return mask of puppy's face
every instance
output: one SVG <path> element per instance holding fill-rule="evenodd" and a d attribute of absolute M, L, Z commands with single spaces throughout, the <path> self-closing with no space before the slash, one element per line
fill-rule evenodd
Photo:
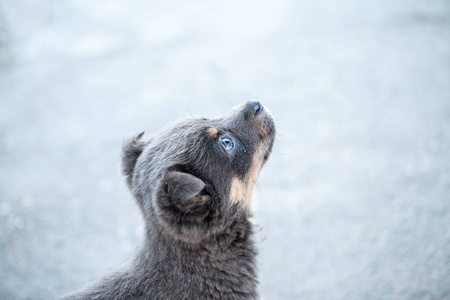
<path fill-rule="evenodd" d="M 132 139 L 124 145 L 123 168 L 130 187 L 145 211 L 152 208 L 153 198 L 165 198 L 164 203 L 176 210 L 200 211 L 202 206 L 227 208 L 236 206 L 250 213 L 252 193 L 256 181 L 263 165 L 271 153 L 275 135 L 275 126 L 270 112 L 257 101 L 250 101 L 235 108 L 228 114 L 214 119 L 199 118 L 182 120 L 169 126 L 159 134 L 146 143 L 141 141 L 142 134 Z"/>
<path fill-rule="evenodd" d="M 212 172 L 208 174 L 212 180 L 212 184 L 220 189 L 224 198 L 230 203 L 239 205 L 250 212 L 252 193 L 254 186 L 263 165 L 267 160 L 271 152 L 275 135 L 275 126 L 270 112 L 258 102 L 254 101 L 250 101 L 232 110 L 229 114 L 222 117 L 205 122 L 208 127 L 206 130 L 207 135 L 206 139 L 209 146 L 208 154 Z"/>

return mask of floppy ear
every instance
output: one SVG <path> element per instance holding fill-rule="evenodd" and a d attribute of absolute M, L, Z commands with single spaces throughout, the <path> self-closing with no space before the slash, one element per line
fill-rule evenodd
<path fill-rule="evenodd" d="M 142 152 L 146 144 L 140 140 L 144 134 L 144 132 L 139 134 L 130 138 L 123 143 L 122 152 L 122 171 L 126 178 L 127 183 L 129 187 L 131 187 L 132 177 L 135 168 L 136 162 L 138 158 Z"/>
<path fill-rule="evenodd" d="M 175 171 L 168 171 L 162 180 L 162 189 L 167 198 L 168 203 L 166 205 L 172 205 L 184 210 L 203 203 L 209 199 L 208 195 L 201 193 L 205 187 L 205 183 L 202 180 L 192 174 Z"/>
<path fill-rule="evenodd" d="M 197 243 L 205 238 L 205 234 L 209 228 L 208 216 L 214 215 L 214 209 L 211 196 L 206 191 L 209 187 L 199 178 L 191 174 L 177 171 L 167 171 L 159 182 L 157 194 L 155 201 L 157 216 L 175 238 L 188 243 Z"/>

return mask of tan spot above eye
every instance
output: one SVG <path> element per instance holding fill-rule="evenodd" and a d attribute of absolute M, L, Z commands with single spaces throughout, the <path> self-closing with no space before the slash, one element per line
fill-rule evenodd
<path fill-rule="evenodd" d="M 218 131 L 218 129 L 213 127 L 211 127 L 206 130 L 208 131 L 206 131 L 209 136 L 213 138 L 217 137 Z"/>

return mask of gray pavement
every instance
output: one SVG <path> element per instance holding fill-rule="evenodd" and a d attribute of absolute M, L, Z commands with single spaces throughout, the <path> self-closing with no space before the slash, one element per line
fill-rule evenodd
<path fill-rule="evenodd" d="M 142 238 L 142 220 L 119 171 L 121 142 L 126 137 L 144 130 L 150 134 L 162 128 L 168 121 L 191 116 L 213 117 L 250 98 L 258 99 L 273 111 L 279 132 L 273 155 L 261 175 L 256 191 L 260 280 L 262 299 L 450 299 L 450 3 L 444 0 L 376 1 L 205 1 L 201 2 L 149 1 L 25 1 L 2 0 L 0 10 L 0 299 L 52 299 L 78 287 L 129 259 Z"/>

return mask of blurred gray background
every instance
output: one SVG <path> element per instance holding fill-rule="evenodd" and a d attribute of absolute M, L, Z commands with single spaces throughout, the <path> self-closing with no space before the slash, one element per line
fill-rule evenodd
<path fill-rule="evenodd" d="M 124 138 L 144 130 L 151 135 L 172 120 L 193 116 L 213 117 L 252 97 L 272 109 L 279 131 L 274 153 L 262 173 L 256 191 L 260 280 L 262 299 L 450 299 L 450 2 L 445 0 L 299 1 L 161 1 L 89 0 L 33 1 L 0 0 L 0 299 L 52 299 L 73 290 L 129 259 L 141 241 L 143 224 L 139 212 L 120 174 L 120 148 Z"/>

